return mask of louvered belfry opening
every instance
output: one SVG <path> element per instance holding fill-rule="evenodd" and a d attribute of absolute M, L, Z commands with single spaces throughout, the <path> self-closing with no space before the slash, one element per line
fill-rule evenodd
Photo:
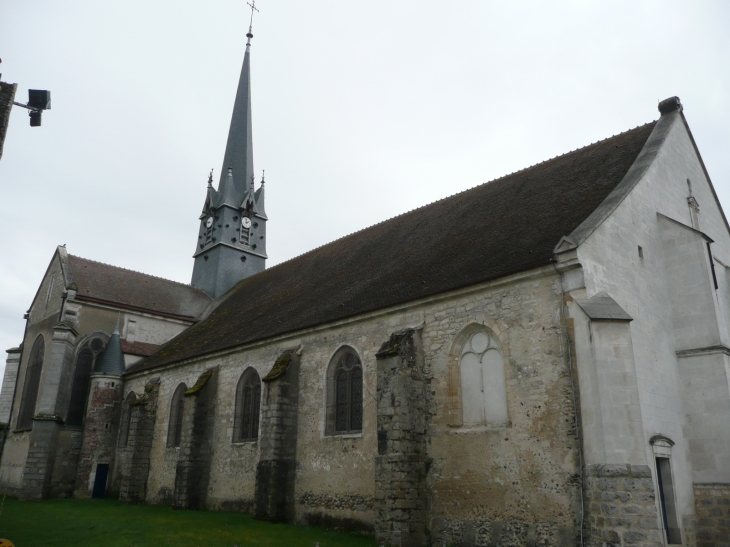
<path fill-rule="evenodd" d="M 260 415 L 261 387 L 261 381 L 259 375 L 256 370 L 252 368 L 248 368 L 242 375 L 238 383 L 236 393 L 235 416 L 233 442 L 238 442 L 253 441 L 258 439 Z"/>
<path fill-rule="evenodd" d="M 17 424 L 17 429 L 28 429 L 32 428 L 33 418 L 35 414 L 35 410 L 39 388 L 43 363 L 45 347 L 44 339 L 42 335 L 38 335 L 33 345 L 27 366 L 26 371 L 22 397 Z"/>

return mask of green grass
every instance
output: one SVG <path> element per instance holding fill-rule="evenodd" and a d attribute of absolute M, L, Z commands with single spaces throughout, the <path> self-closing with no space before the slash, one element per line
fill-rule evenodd
<path fill-rule="evenodd" d="M 210 511 L 176 511 L 166 506 L 126 505 L 113 501 L 83 501 L 55 499 L 38 502 L 21 502 L 14 498 L 6 498 L 0 518 L 0 538 L 10 539 L 17 547 L 73 546 L 78 547 L 247 547 L 251 546 L 312 547 L 319 541 L 320 547 L 371 547 L 376 545 L 374 538 L 360 534 L 343 532 L 314 527 L 303 527 L 257 521 L 248 515 Z"/>

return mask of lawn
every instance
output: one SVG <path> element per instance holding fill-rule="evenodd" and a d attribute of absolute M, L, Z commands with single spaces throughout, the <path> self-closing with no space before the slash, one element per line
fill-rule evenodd
<path fill-rule="evenodd" d="M 6 498 L 0 519 L 0 538 L 10 539 L 17 547 L 73 546 L 78 547 L 232 547 L 239 546 L 313 547 L 317 541 L 321 547 L 370 547 L 377 545 L 372 537 L 314 527 L 303 527 L 257 521 L 247 514 L 207 511 L 176 511 L 167 506 L 127 505 L 107 500 L 80 501 L 57 499 L 35 502 L 21 502 L 14 498 Z"/>

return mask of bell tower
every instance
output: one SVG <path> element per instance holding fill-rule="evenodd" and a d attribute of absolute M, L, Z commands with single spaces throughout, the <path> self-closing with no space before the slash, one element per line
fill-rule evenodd
<path fill-rule="evenodd" d="M 203 290 L 213 298 L 219 297 L 241 280 L 264 270 L 266 257 L 266 216 L 264 208 L 264 177 L 256 190 L 253 164 L 250 75 L 250 50 L 252 34 L 250 25 L 243 64 L 238 86 L 218 189 L 213 189 L 212 170 L 208 180 L 207 194 L 200 220 L 199 235 L 194 255 L 194 266 L 191 284 Z"/>

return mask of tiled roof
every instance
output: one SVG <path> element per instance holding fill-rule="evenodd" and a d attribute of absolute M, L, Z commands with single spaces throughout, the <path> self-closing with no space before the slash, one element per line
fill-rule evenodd
<path fill-rule="evenodd" d="M 121 341 L 121 348 L 123 353 L 126 354 L 138 356 L 147 356 L 151 355 L 161 347 L 160 345 L 140 342 L 129 342 L 123 339 Z"/>
<path fill-rule="evenodd" d="M 243 280 L 223 297 L 218 307 L 205 319 L 174 338 L 155 354 L 129 369 L 137 371 L 159 366 L 376 310 L 550 264 L 555 246 L 561 237 L 569 234 L 594 211 L 620 182 L 638 156 L 657 122 L 653 122 L 404 214 L 338 240 Z"/>
<path fill-rule="evenodd" d="M 191 320 L 197 320 L 211 301 L 205 292 L 188 285 L 70 255 L 68 259 L 72 278 L 78 287 L 77 299 L 106 303 L 131 310 L 146 311 L 177 318 Z"/>

